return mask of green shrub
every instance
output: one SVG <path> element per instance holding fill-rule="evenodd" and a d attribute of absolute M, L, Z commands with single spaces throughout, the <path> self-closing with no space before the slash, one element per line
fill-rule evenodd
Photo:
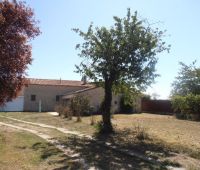
<path fill-rule="evenodd" d="M 172 99 L 172 106 L 176 114 L 177 118 L 180 118 L 194 120 L 200 120 L 200 95 L 196 95 L 190 94 L 186 96 L 174 96 Z"/>

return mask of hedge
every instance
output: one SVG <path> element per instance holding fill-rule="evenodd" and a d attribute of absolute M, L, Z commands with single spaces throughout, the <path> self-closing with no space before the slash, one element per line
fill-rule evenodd
<path fill-rule="evenodd" d="M 174 110 L 175 114 L 176 112 L 177 117 L 187 119 L 196 120 L 200 120 L 200 95 L 196 95 L 190 94 L 186 96 L 176 96 L 172 97 L 172 106 Z"/>

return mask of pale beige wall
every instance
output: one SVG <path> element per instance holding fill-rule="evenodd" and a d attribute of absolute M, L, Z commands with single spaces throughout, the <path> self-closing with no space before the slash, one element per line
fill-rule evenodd
<path fill-rule="evenodd" d="M 135 107 L 135 112 L 140 113 L 141 111 L 141 101 L 142 101 L 141 97 L 137 97 Z"/>
<path fill-rule="evenodd" d="M 120 107 L 121 95 L 120 94 L 118 95 L 113 95 L 112 102 L 111 113 L 119 113 L 120 111 Z"/>
<path fill-rule="evenodd" d="M 80 94 L 86 95 L 88 98 L 90 102 L 90 106 L 93 106 L 95 109 L 96 112 L 100 107 L 101 104 L 104 98 L 104 89 L 101 87 L 97 88 L 96 88 L 86 91 L 85 91 Z M 120 108 L 120 99 L 121 99 L 120 95 L 113 95 L 112 101 L 112 105 L 111 112 L 114 113 L 119 112 Z"/>
<path fill-rule="evenodd" d="M 96 88 L 86 91 L 82 92 L 81 94 L 87 95 L 89 99 L 90 103 L 90 106 L 94 106 L 96 112 L 96 110 L 98 110 L 104 97 L 104 89 L 101 87 L 97 88 Z M 122 95 L 121 94 L 117 95 L 115 95 L 113 94 L 112 98 L 112 102 L 111 113 L 119 113 L 120 111 L 120 103 Z M 141 97 L 137 97 L 135 102 L 136 102 L 134 106 L 133 107 L 134 112 L 139 112 L 137 113 L 141 112 Z"/>
<path fill-rule="evenodd" d="M 86 95 L 88 98 L 90 102 L 90 106 L 93 106 L 96 112 L 98 109 L 99 109 L 104 97 L 104 89 L 100 87 L 98 88 L 90 89 L 90 90 L 82 92 L 81 94 Z"/>
<path fill-rule="evenodd" d="M 69 86 L 43 85 L 29 85 L 29 86 L 24 88 L 24 111 L 36 111 L 36 113 L 39 109 L 39 100 L 41 100 L 42 104 L 42 111 L 54 111 L 55 106 L 59 103 L 57 102 L 56 101 L 56 95 L 64 95 L 69 92 L 83 89 L 86 87 L 75 87 Z M 31 101 L 31 95 L 36 95 L 36 101 Z M 60 98 L 61 101 L 61 96 Z"/>

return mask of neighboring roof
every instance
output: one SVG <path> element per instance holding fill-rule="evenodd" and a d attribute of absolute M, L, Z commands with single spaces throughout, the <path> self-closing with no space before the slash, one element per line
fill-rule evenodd
<path fill-rule="evenodd" d="M 38 85 L 52 85 L 67 86 L 79 86 L 92 87 L 92 85 L 90 84 L 83 84 L 83 82 L 82 81 L 68 80 L 63 80 L 59 79 L 61 80 L 56 79 L 58 80 L 54 79 L 41 79 L 27 78 L 27 83 L 25 84 Z"/>
<path fill-rule="evenodd" d="M 75 91 L 68 93 L 61 98 L 65 99 L 69 99 L 73 97 L 75 96 L 73 95 L 79 94 L 83 92 L 88 91 L 99 87 L 93 87 L 95 86 L 87 88 L 81 90 Z"/>

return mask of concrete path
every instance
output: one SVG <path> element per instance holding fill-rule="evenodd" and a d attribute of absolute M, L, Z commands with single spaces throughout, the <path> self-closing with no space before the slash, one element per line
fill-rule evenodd
<path fill-rule="evenodd" d="M 49 114 L 55 116 L 59 116 L 59 113 L 57 112 L 46 112 Z"/>

